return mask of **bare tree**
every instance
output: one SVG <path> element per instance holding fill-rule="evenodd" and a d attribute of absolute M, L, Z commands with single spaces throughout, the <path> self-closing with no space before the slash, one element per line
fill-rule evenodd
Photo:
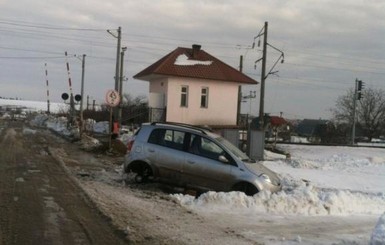
<path fill-rule="evenodd" d="M 385 125 L 385 91 L 381 89 L 365 88 L 361 99 L 357 101 L 357 107 L 356 111 L 357 115 L 357 124 L 362 130 L 365 135 L 370 139 L 380 135 Z M 333 114 L 336 121 L 342 123 L 347 123 L 352 125 L 353 119 L 353 104 L 354 90 L 350 89 L 346 94 L 339 97 L 336 102 L 336 108 L 332 109 Z"/>
<path fill-rule="evenodd" d="M 385 119 L 385 91 L 380 89 L 373 89 L 369 88 L 364 91 L 363 98 L 360 102 L 359 105 L 360 110 L 358 112 L 358 121 L 366 133 L 370 140 L 371 139 L 376 136 L 379 136 L 382 130 L 381 130 L 384 125 Z"/>

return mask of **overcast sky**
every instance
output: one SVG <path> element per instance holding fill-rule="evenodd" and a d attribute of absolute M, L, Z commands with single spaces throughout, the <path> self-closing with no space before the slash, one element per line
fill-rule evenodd
<path fill-rule="evenodd" d="M 85 81 L 85 95 L 103 104 L 106 91 L 114 87 L 117 39 L 108 33 L 107 28 L 114 32 L 120 25 L 122 29 L 122 46 L 127 47 L 124 64 L 124 74 L 128 79 L 124 84 L 124 92 L 134 95 L 148 95 L 148 83 L 132 79 L 134 75 L 178 47 L 189 47 L 193 44 L 200 44 L 205 51 L 238 69 L 240 55 L 244 56 L 244 72 L 255 80 L 260 81 L 261 64 L 253 65 L 262 55 L 260 47 L 251 48 L 252 43 L 266 21 L 268 22 L 268 43 L 285 53 L 285 62 L 276 66 L 274 74 L 269 75 L 266 81 L 265 112 L 290 118 L 330 118 L 330 108 L 334 107 L 336 99 L 354 87 L 355 78 L 363 80 L 368 87 L 385 89 L 385 0 L 324 0 L 314 1 L 292 0 L 288 1 L 278 0 L 261 1 L 249 0 L 157 0 L 108 0 L 60 1 L 0 0 L 0 96 L 46 101 L 46 89 L 45 63 L 47 64 L 50 95 L 51 101 L 60 102 L 62 93 L 69 91 L 68 77 L 64 52 L 67 51 L 74 94 L 80 94 L 81 60 L 73 56 L 86 54 Z M 257 98 L 251 100 L 252 114 L 258 115 L 260 86 L 244 86 L 243 92 L 256 91 Z M 270 47 L 267 52 L 268 70 L 281 54 Z M 250 106 L 249 101 L 243 103 L 243 112 L 248 114 Z"/>

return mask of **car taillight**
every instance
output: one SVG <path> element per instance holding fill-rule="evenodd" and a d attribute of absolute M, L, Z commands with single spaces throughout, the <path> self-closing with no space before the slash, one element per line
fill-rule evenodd
<path fill-rule="evenodd" d="M 134 140 L 130 140 L 127 145 L 127 152 L 130 152 L 134 143 Z"/>

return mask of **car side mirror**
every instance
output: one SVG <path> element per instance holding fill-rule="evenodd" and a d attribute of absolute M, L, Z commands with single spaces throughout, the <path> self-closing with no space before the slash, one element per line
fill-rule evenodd
<path fill-rule="evenodd" d="M 229 161 L 225 156 L 221 155 L 219 157 L 219 161 L 224 163 L 228 163 Z"/>

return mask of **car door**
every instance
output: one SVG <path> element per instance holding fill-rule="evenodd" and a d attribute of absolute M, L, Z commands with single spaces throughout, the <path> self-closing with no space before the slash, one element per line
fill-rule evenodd
<path fill-rule="evenodd" d="M 181 176 L 181 171 L 182 165 L 185 159 L 185 152 L 183 152 L 183 148 L 184 140 L 185 133 L 180 131 L 160 128 L 162 129 L 154 129 L 149 138 L 149 143 L 150 143 L 148 148 L 149 154 L 153 156 L 153 162 L 158 172 L 158 176 L 161 181 L 173 183 L 180 184 Z"/>
<path fill-rule="evenodd" d="M 218 191 L 223 190 L 229 190 L 234 180 L 232 173 L 234 170 L 235 166 L 229 163 L 225 163 L 219 160 L 219 156 L 225 156 L 228 154 L 217 144 L 208 138 L 202 137 L 198 135 L 191 134 L 189 145 L 183 166 L 182 173 L 182 178 L 186 185 L 203 189 L 216 190 Z"/>

